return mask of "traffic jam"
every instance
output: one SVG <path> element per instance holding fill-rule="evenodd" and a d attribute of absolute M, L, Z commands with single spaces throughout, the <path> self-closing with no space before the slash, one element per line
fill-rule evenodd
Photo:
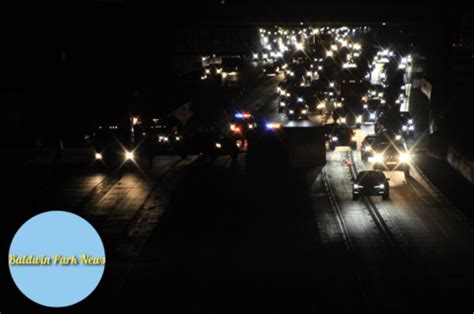
<path fill-rule="evenodd" d="M 473 153 L 467 106 L 472 103 L 474 74 L 474 34 L 467 14 L 453 10 L 450 17 L 433 7 L 400 4 L 320 3 L 313 1 L 272 2 L 220 0 L 177 2 L 175 10 L 134 7 L 131 2 L 110 0 L 84 4 L 77 19 L 70 17 L 75 7 L 59 17 L 51 10 L 52 27 L 41 26 L 46 15 L 39 15 L 36 27 L 25 26 L 5 41 L 4 84 L 0 98 L 6 109 L 4 129 L 8 131 L 0 155 L 6 168 L 2 249 L 10 255 L 4 268 L 6 297 L 3 303 L 33 313 L 49 313 L 49 306 L 30 298 L 19 282 L 25 279 L 45 298 L 64 297 L 94 272 L 89 290 L 75 303 L 63 304 L 66 312 L 86 313 L 103 305 L 115 308 L 154 309 L 166 313 L 293 313 L 350 312 L 360 308 L 369 313 L 439 310 L 450 313 L 458 306 L 469 313 L 474 307 L 474 213 L 471 208 L 474 177 Z M 16 260 L 58 255 L 68 258 L 87 256 L 108 261 L 106 267 L 21 266 Z M 30 253 L 20 244 L 25 225 L 48 213 L 71 216 L 88 223 L 95 236 L 57 220 L 28 234 Z M 24 276 L 31 270 L 49 278 L 39 285 L 35 276 Z M 70 251 L 68 232 L 78 241 L 77 252 Z M 50 278 L 50 270 L 56 272 L 63 285 Z M 85 244 L 99 240 L 100 251 Z"/>
<path fill-rule="evenodd" d="M 91 134 L 86 137 L 88 143 L 93 147 L 96 167 L 122 167 L 127 164 L 144 168 L 151 167 L 154 155 L 175 154 L 185 158 L 190 155 L 200 155 L 213 158 L 220 155 L 226 155 L 234 159 L 249 150 L 249 142 L 267 133 L 277 134 L 287 123 L 311 122 L 324 127 L 328 152 L 340 147 L 349 147 L 353 152 L 358 151 L 365 166 L 367 175 L 381 178 L 375 188 L 364 188 L 363 177 L 358 176 L 353 191 L 354 200 L 361 195 L 381 195 L 387 200 L 389 193 L 384 171 L 402 171 L 407 179 L 410 175 L 411 145 L 415 134 L 415 124 L 409 113 L 410 76 L 412 57 L 395 49 L 378 46 L 372 38 L 371 27 L 301 27 L 285 28 L 276 26 L 268 29 L 258 28 L 261 49 L 248 56 L 201 56 L 201 74 L 199 78 L 202 84 L 213 84 L 219 87 L 238 84 L 240 72 L 248 63 L 262 80 L 270 80 L 276 85 L 274 93 L 276 107 L 271 114 L 261 114 L 258 109 L 238 103 L 225 112 L 225 119 L 202 123 L 191 127 L 173 116 L 153 117 L 142 115 L 130 115 L 129 120 L 122 123 L 116 121 L 97 125 Z"/>

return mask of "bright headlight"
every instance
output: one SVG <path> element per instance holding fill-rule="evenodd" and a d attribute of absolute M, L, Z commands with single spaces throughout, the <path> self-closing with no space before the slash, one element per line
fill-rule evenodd
<path fill-rule="evenodd" d="M 308 110 L 305 109 L 301 110 L 301 114 L 305 115 L 306 113 L 307 115 L 307 111 Z"/>
<path fill-rule="evenodd" d="M 414 129 L 414 126 L 412 125 L 411 125 L 407 128 L 411 131 L 415 130 Z"/>
<path fill-rule="evenodd" d="M 297 102 L 303 102 L 303 98 L 299 97 L 297 98 Z"/>
<path fill-rule="evenodd" d="M 382 162 L 383 160 L 383 156 L 380 154 L 375 154 L 374 156 L 369 158 L 369 162 L 376 163 Z"/>
<path fill-rule="evenodd" d="M 290 115 L 291 114 L 294 114 L 294 110 L 289 110 Z"/>
<path fill-rule="evenodd" d="M 372 150 L 371 146 L 367 145 L 363 147 L 363 150 L 366 152 L 368 152 Z"/>
<path fill-rule="evenodd" d="M 332 136 L 332 141 L 338 141 L 338 137 L 334 136 L 333 138 Z"/>
<path fill-rule="evenodd" d="M 413 124 L 413 119 L 409 119 L 408 122 L 408 124 Z"/>
<path fill-rule="evenodd" d="M 223 146 L 219 143 L 215 143 L 215 147 L 219 149 Z"/>
<path fill-rule="evenodd" d="M 400 161 L 403 162 L 408 162 L 410 159 L 410 155 L 407 153 L 404 153 L 400 154 Z"/>
<path fill-rule="evenodd" d="M 286 106 L 285 102 L 280 102 L 280 107 L 285 107 Z"/>
<path fill-rule="evenodd" d="M 346 123 L 346 118 L 340 118 L 341 123 Z"/>
<path fill-rule="evenodd" d="M 134 158 L 134 153 L 129 151 L 126 151 L 125 154 L 125 159 L 128 160 L 133 160 Z"/>
<path fill-rule="evenodd" d="M 354 189 L 358 189 L 363 187 L 358 184 L 355 184 L 353 185 Z"/>
<path fill-rule="evenodd" d="M 356 118 L 356 122 L 359 123 L 363 122 L 362 121 L 362 117 L 360 116 L 359 116 Z"/>
<path fill-rule="evenodd" d="M 409 130 L 408 129 L 408 128 L 405 124 L 403 127 L 402 125 L 402 130 L 405 131 Z"/>
<path fill-rule="evenodd" d="M 95 153 L 95 159 L 98 160 L 102 160 L 103 158 L 102 154 L 100 153 Z"/>
<path fill-rule="evenodd" d="M 368 105 L 366 104 L 364 104 L 363 107 L 364 109 L 368 109 Z"/>
<path fill-rule="evenodd" d="M 385 185 L 384 184 L 380 184 L 376 186 L 375 187 L 379 189 L 384 189 L 385 187 Z"/>

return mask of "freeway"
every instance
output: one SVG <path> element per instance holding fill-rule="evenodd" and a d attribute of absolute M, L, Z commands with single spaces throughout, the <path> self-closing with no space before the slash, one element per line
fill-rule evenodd
<path fill-rule="evenodd" d="M 264 168 L 254 171 L 247 168 L 245 152 L 236 157 L 196 154 L 181 158 L 177 156 L 154 156 L 151 169 L 136 167 L 104 170 L 53 163 L 20 166 L 6 170 L 5 209 L 2 214 L 2 239 L 10 240 L 16 229 L 32 215 L 48 210 L 61 209 L 77 213 L 92 223 L 104 241 L 108 262 L 103 280 L 91 297 L 73 307 L 77 312 L 90 311 L 105 303 L 117 309 L 146 307 L 165 312 L 239 313 L 246 312 L 275 313 L 307 313 L 329 308 L 341 313 L 363 307 L 368 312 L 419 310 L 448 308 L 472 311 L 474 288 L 474 238 L 472 221 L 466 213 L 466 205 L 444 193 L 445 184 L 434 185 L 429 178 L 444 176 L 448 182 L 457 174 L 427 166 L 427 154 L 417 147 L 424 134 L 418 131 L 408 142 L 411 146 L 410 177 L 401 172 L 385 171 L 391 190 L 389 200 L 364 196 L 355 202 L 352 197 L 353 180 L 359 171 L 372 169 L 372 165 L 362 160 L 360 154 L 363 138 L 376 132 L 373 123 L 362 123 L 360 129 L 353 126 L 358 149 L 353 151 L 349 146 L 326 151 L 327 164 L 305 169 Z M 278 113 L 281 97 L 275 92 L 288 73 L 281 72 L 274 76 L 263 76 L 239 98 L 238 109 L 288 127 L 321 125 L 336 120 L 329 114 L 312 111 L 301 121 L 290 121 L 286 112 Z M 36 313 L 47 311 L 32 302 L 27 303 L 11 281 L 6 281 L 7 304 Z M 371 85 L 382 85 L 385 75 L 383 64 L 376 63 Z M 402 102 L 402 112 L 411 106 L 409 92 L 401 93 L 397 85 L 394 99 Z M 343 65 L 354 67 L 354 57 L 349 57 Z M 2 241 L 2 249 L 7 250 L 9 241 Z M 463 187 L 466 195 L 474 189 Z M 228 120 L 219 123 L 228 129 Z M 345 39 L 338 38 L 341 45 L 346 46 Z M 274 155 L 263 156 L 270 162 Z M 335 97 L 328 102 L 338 103 Z"/>

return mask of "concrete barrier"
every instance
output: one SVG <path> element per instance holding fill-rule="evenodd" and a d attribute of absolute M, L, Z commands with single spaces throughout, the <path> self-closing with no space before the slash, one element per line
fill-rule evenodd
<path fill-rule="evenodd" d="M 463 154 L 456 150 L 454 147 L 450 146 L 448 150 L 447 159 L 450 165 L 455 169 L 468 180 L 474 185 L 474 159 Z"/>

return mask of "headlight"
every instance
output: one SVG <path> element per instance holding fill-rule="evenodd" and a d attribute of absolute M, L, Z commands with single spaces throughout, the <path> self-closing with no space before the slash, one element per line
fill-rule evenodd
<path fill-rule="evenodd" d="M 380 184 L 376 186 L 375 187 L 379 189 L 384 189 L 385 187 L 385 185 L 384 184 Z"/>
<path fill-rule="evenodd" d="M 346 123 L 346 118 L 340 118 L 341 123 Z"/>
<path fill-rule="evenodd" d="M 306 115 L 307 114 L 307 110 L 306 109 L 302 109 L 304 110 L 301 110 L 301 114 Z"/>
<path fill-rule="evenodd" d="M 395 140 L 401 140 L 402 139 L 401 135 L 396 135 L 395 138 Z"/>
<path fill-rule="evenodd" d="M 408 122 L 408 124 L 411 124 L 409 125 L 413 124 L 413 119 L 409 119 Z"/>
<path fill-rule="evenodd" d="M 401 153 L 400 156 L 400 161 L 403 162 L 408 162 L 410 159 L 410 155 L 407 153 Z"/>
<path fill-rule="evenodd" d="M 230 124 L 230 129 L 232 132 L 235 128 L 235 124 Z"/>
<path fill-rule="evenodd" d="M 414 127 L 415 126 L 411 125 L 408 127 L 409 131 L 414 131 Z"/>
<path fill-rule="evenodd" d="M 166 136 L 158 136 L 158 141 L 161 142 L 168 142 L 168 137 Z"/>
<path fill-rule="evenodd" d="M 375 113 L 370 113 L 369 118 L 371 119 L 375 119 L 376 117 Z"/>
<path fill-rule="evenodd" d="M 306 76 L 311 76 L 312 74 L 312 72 L 308 71 L 306 72 Z"/>
<path fill-rule="evenodd" d="M 294 114 L 294 110 L 289 110 L 290 115 L 291 114 Z"/>
<path fill-rule="evenodd" d="M 284 102 L 280 102 L 280 107 L 285 107 L 286 105 L 286 103 Z"/>
<path fill-rule="evenodd" d="M 299 97 L 297 98 L 297 102 L 303 102 L 303 98 Z"/>
<path fill-rule="evenodd" d="M 205 72 L 206 74 L 210 74 L 210 70 L 209 69 L 205 69 Z"/>
<path fill-rule="evenodd" d="M 95 153 L 95 159 L 98 160 L 102 160 L 103 158 L 102 154 L 100 153 Z"/>
<path fill-rule="evenodd" d="M 409 130 L 408 129 L 408 128 L 405 124 L 403 127 L 402 125 L 402 130 L 405 131 Z"/>
<path fill-rule="evenodd" d="M 362 121 L 362 117 L 360 116 L 359 116 L 356 118 L 356 122 L 359 123 L 363 122 Z"/>
<path fill-rule="evenodd" d="M 218 74 L 222 73 L 222 69 L 216 69 L 217 74 Z"/>
<path fill-rule="evenodd" d="M 358 184 L 355 184 L 353 185 L 354 189 L 359 189 L 364 187 Z"/>
<path fill-rule="evenodd" d="M 317 109 L 324 109 L 325 108 L 325 104 L 326 103 L 322 102 L 317 105 Z"/>
<path fill-rule="evenodd" d="M 126 151 L 125 154 L 125 159 L 128 160 L 133 160 L 134 158 L 134 153 L 129 151 Z"/>
<path fill-rule="evenodd" d="M 367 145 L 363 147 L 363 150 L 366 152 L 368 152 L 372 150 L 371 146 Z"/>
<path fill-rule="evenodd" d="M 281 96 L 285 96 L 286 94 L 287 93 L 283 90 L 280 90 L 279 92 Z"/>
<path fill-rule="evenodd" d="M 363 107 L 364 109 L 368 109 L 368 105 L 366 104 L 364 104 Z"/>
<path fill-rule="evenodd" d="M 332 141 L 338 141 L 338 137 L 334 136 L 333 138 L 332 136 Z"/>
<path fill-rule="evenodd" d="M 223 146 L 219 143 L 215 143 L 215 147 L 219 149 Z"/>
<path fill-rule="evenodd" d="M 252 129 L 255 127 L 251 124 L 249 124 L 248 127 L 248 129 Z"/>
<path fill-rule="evenodd" d="M 378 163 L 383 161 L 383 156 L 380 154 L 375 154 L 374 156 L 369 158 L 369 162 L 374 163 Z"/>

